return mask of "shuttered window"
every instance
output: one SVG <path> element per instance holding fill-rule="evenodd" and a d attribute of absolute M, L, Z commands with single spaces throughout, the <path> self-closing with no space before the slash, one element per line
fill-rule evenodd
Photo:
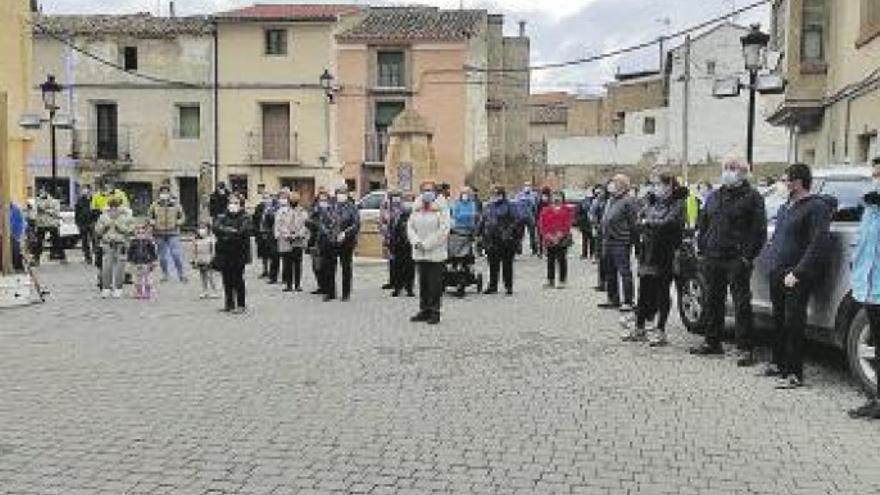
<path fill-rule="evenodd" d="M 802 62 L 825 62 L 825 43 L 824 39 L 826 22 L 826 13 L 825 0 L 803 0 L 803 7 L 802 40 Z"/>

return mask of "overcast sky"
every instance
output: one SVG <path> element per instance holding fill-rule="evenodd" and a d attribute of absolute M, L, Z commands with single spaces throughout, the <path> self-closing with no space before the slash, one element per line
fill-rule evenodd
<path fill-rule="evenodd" d="M 735 8 L 751 4 L 756 0 L 422 0 L 390 0 L 385 3 L 412 4 L 428 4 L 451 8 L 484 8 L 505 14 L 507 33 L 515 33 L 519 19 L 527 21 L 532 44 L 532 65 L 575 59 L 655 39 L 665 32 L 672 32 L 730 12 Z M 617 71 L 628 72 L 658 68 L 659 52 L 656 47 L 642 52 L 567 69 L 534 72 L 533 91 L 560 90 L 581 93 L 595 93 L 601 89 L 601 84 L 611 79 Z M 128 13 L 148 11 L 156 13 L 159 8 L 167 16 L 168 0 L 39 0 L 45 13 Z M 178 15 L 211 13 L 254 3 L 380 3 L 367 0 L 282 2 L 278 0 L 175 0 Z M 766 32 L 769 24 L 769 9 L 762 6 L 735 20 L 743 25 L 760 21 Z"/>

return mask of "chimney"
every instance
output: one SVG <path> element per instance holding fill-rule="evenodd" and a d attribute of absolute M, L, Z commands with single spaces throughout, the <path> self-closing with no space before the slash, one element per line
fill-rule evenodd
<path fill-rule="evenodd" d="M 174 18 L 176 17 L 174 0 L 169 1 L 169 16 L 170 18 Z"/>
<path fill-rule="evenodd" d="M 524 37 L 526 36 L 526 21 L 522 20 L 520 21 L 519 22 L 519 37 L 523 38 Z"/>

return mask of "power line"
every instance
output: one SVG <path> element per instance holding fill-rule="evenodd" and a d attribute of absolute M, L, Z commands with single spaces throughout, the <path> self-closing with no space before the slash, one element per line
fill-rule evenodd
<path fill-rule="evenodd" d="M 542 64 L 523 68 L 511 68 L 493 69 L 465 66 L 465 70 L 472 72 L 499 73 L 527 72 L 563 68 L 599 61 L 637 51 L 698 31 L 719 22 L 733 18 L 770 2 L 772 0 L 759 0 L 753 3 L 724 15 L 714 18 L 667 36 L 663 36 L 654 40 L 596 55 L 563 62 Z"/>

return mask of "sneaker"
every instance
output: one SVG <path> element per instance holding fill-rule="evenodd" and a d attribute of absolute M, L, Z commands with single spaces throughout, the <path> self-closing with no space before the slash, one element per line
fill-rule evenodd
<path fill-rule="evenodd" d="M 880 403 L 876 400 L 870 400 L 865 405 L 848 411 L 849 417 L 856 419 L 865 418 L 876 419 L 880 418 Z"/>
<path fill-rule="evenodd" d="M 428 319 L 428 315 L 422 312 L 421 312 L 410 318 L 410 322 L 416 323 L 421 322 L 426 322 Z"/>
<path fill-rule="evenodd" d="M 663 329 L 658 331 L 655 331 L 649 334 L 648 342 L 650 347 L 663 347 L 668 345 L 668 341 L 666 333 Z"/>
<path fill-rule="evenodd" d="M 758 364 L 754 351 L 750 350 L 744 350 L 740 352 L 737 362 L 737 367 L 752 367 Z"/>
<path fill-rule="evenodd" d="M 179 281 L 184 284 L 186 284 L 190 281 L 189 280 L 185 275 L 181 275 L 183 276 L 180 276 Z"/>
<path fill-rule="evenodd" d="M 622 329 L 629 331 L 634 327 L 635 320 L 629 316 L 625 315 L 620 317 L 618 321 Z"/>
<path fill-rule="evenodd" d="M 543 288 L 546 289 L 551 289 L 555 288 L 555 283 L 551 281 L 547 281 L 543 284 Z"/>
<path fill-rule="evenodd" d="M 426 323 L 429 325 L 435 325 L 439 324 L 441 320 L 439 314 L 433 314 L 426 319 Z"/>
<path fill-rule="evenodd" d="M 689 353 L 693 355 L 704 356 L 723 355 L 724 353 L 723 348 L 720 344 L 716 345 L 712 345 L 704 343 L 704 344 L 689 349 Z"/>
<path fill-rule="evenodd" d="M 112 296 L 114 299 L 118 299 L 121 298 L 122 294 L 121 290 L 119 289 L 113 289 L 112 292 Z"/>
<path fill-rule="evenodd" d="M 104 299 L 108 299 L 110 296 L 111 298 L 111 293 L 110 289 L 103 289 L 101 292 L 101 298 Z"/>
<path fill-rule="evenodd" d="M 620 305 L 616 303 L 610 302 L 604 302 L 606 303 L 601 303 L 597 305 L 598 308 L 603 309 L 615 309 L 615 310 L 620 308 Z"/>
<path fill-rule="evenodd" d="M 160 278 L 160 282 L 162 283 L 166 283 L 170 280 L 169 279 L 168 275 L 164 275 Z"/>
<path fill-rule="evenodd" d="M 649 333 L 654 332 L 656 329 L 655 323 L 650 321 L 649 321 L 645 323 L 645 331 Z"/>
<path fill-rule="evenodd" d="M 622 337 L 622 341 L 627 342 L 643 342 L 647 340 L 646 333 L 644 329 L 640 329 L 636 328 L 631 331 L 630 333 Z"/>
<path fill-rule="evenodd" d="M 566 282 L 560 282 L 557 286 L 556 288 L 560 290 L 562 290 L 566 289 L 567 285 Z"/>
<path fill-rule="evenodd" d="M 389 283 L 385 283 L 387 284 L 383 284 L 381 287 L 382 290 L 386 290 L 393 289 L 393 284 Z"/>
<path fill-rule="evenodd" d="M 634 311 L 633 305 L 629 304 L 624 304 L 620 306 L 619 311 L 622 313 L 630 313 Z"/>
<path fill-rule="evenodd" d="M 244 314 L 247 312 L 247 308 L 245 307 L 237 307 L 231 311 L 233 314 L 240 315 Z"/>
<path fill-rule="evenodd" d="M 803 382 L 800 378 L 795 375 L 790 375 L 786 377 L 780 376 L 777 381 L 775 388 L 779 390 L 791 390 L 803 387 Z"/>
<path fill-rule="evenodd" d="M 203 300 L 208 299 L 209 295 L 206 293 L 201 293 L 199 297 L 199 299 Z"/>

